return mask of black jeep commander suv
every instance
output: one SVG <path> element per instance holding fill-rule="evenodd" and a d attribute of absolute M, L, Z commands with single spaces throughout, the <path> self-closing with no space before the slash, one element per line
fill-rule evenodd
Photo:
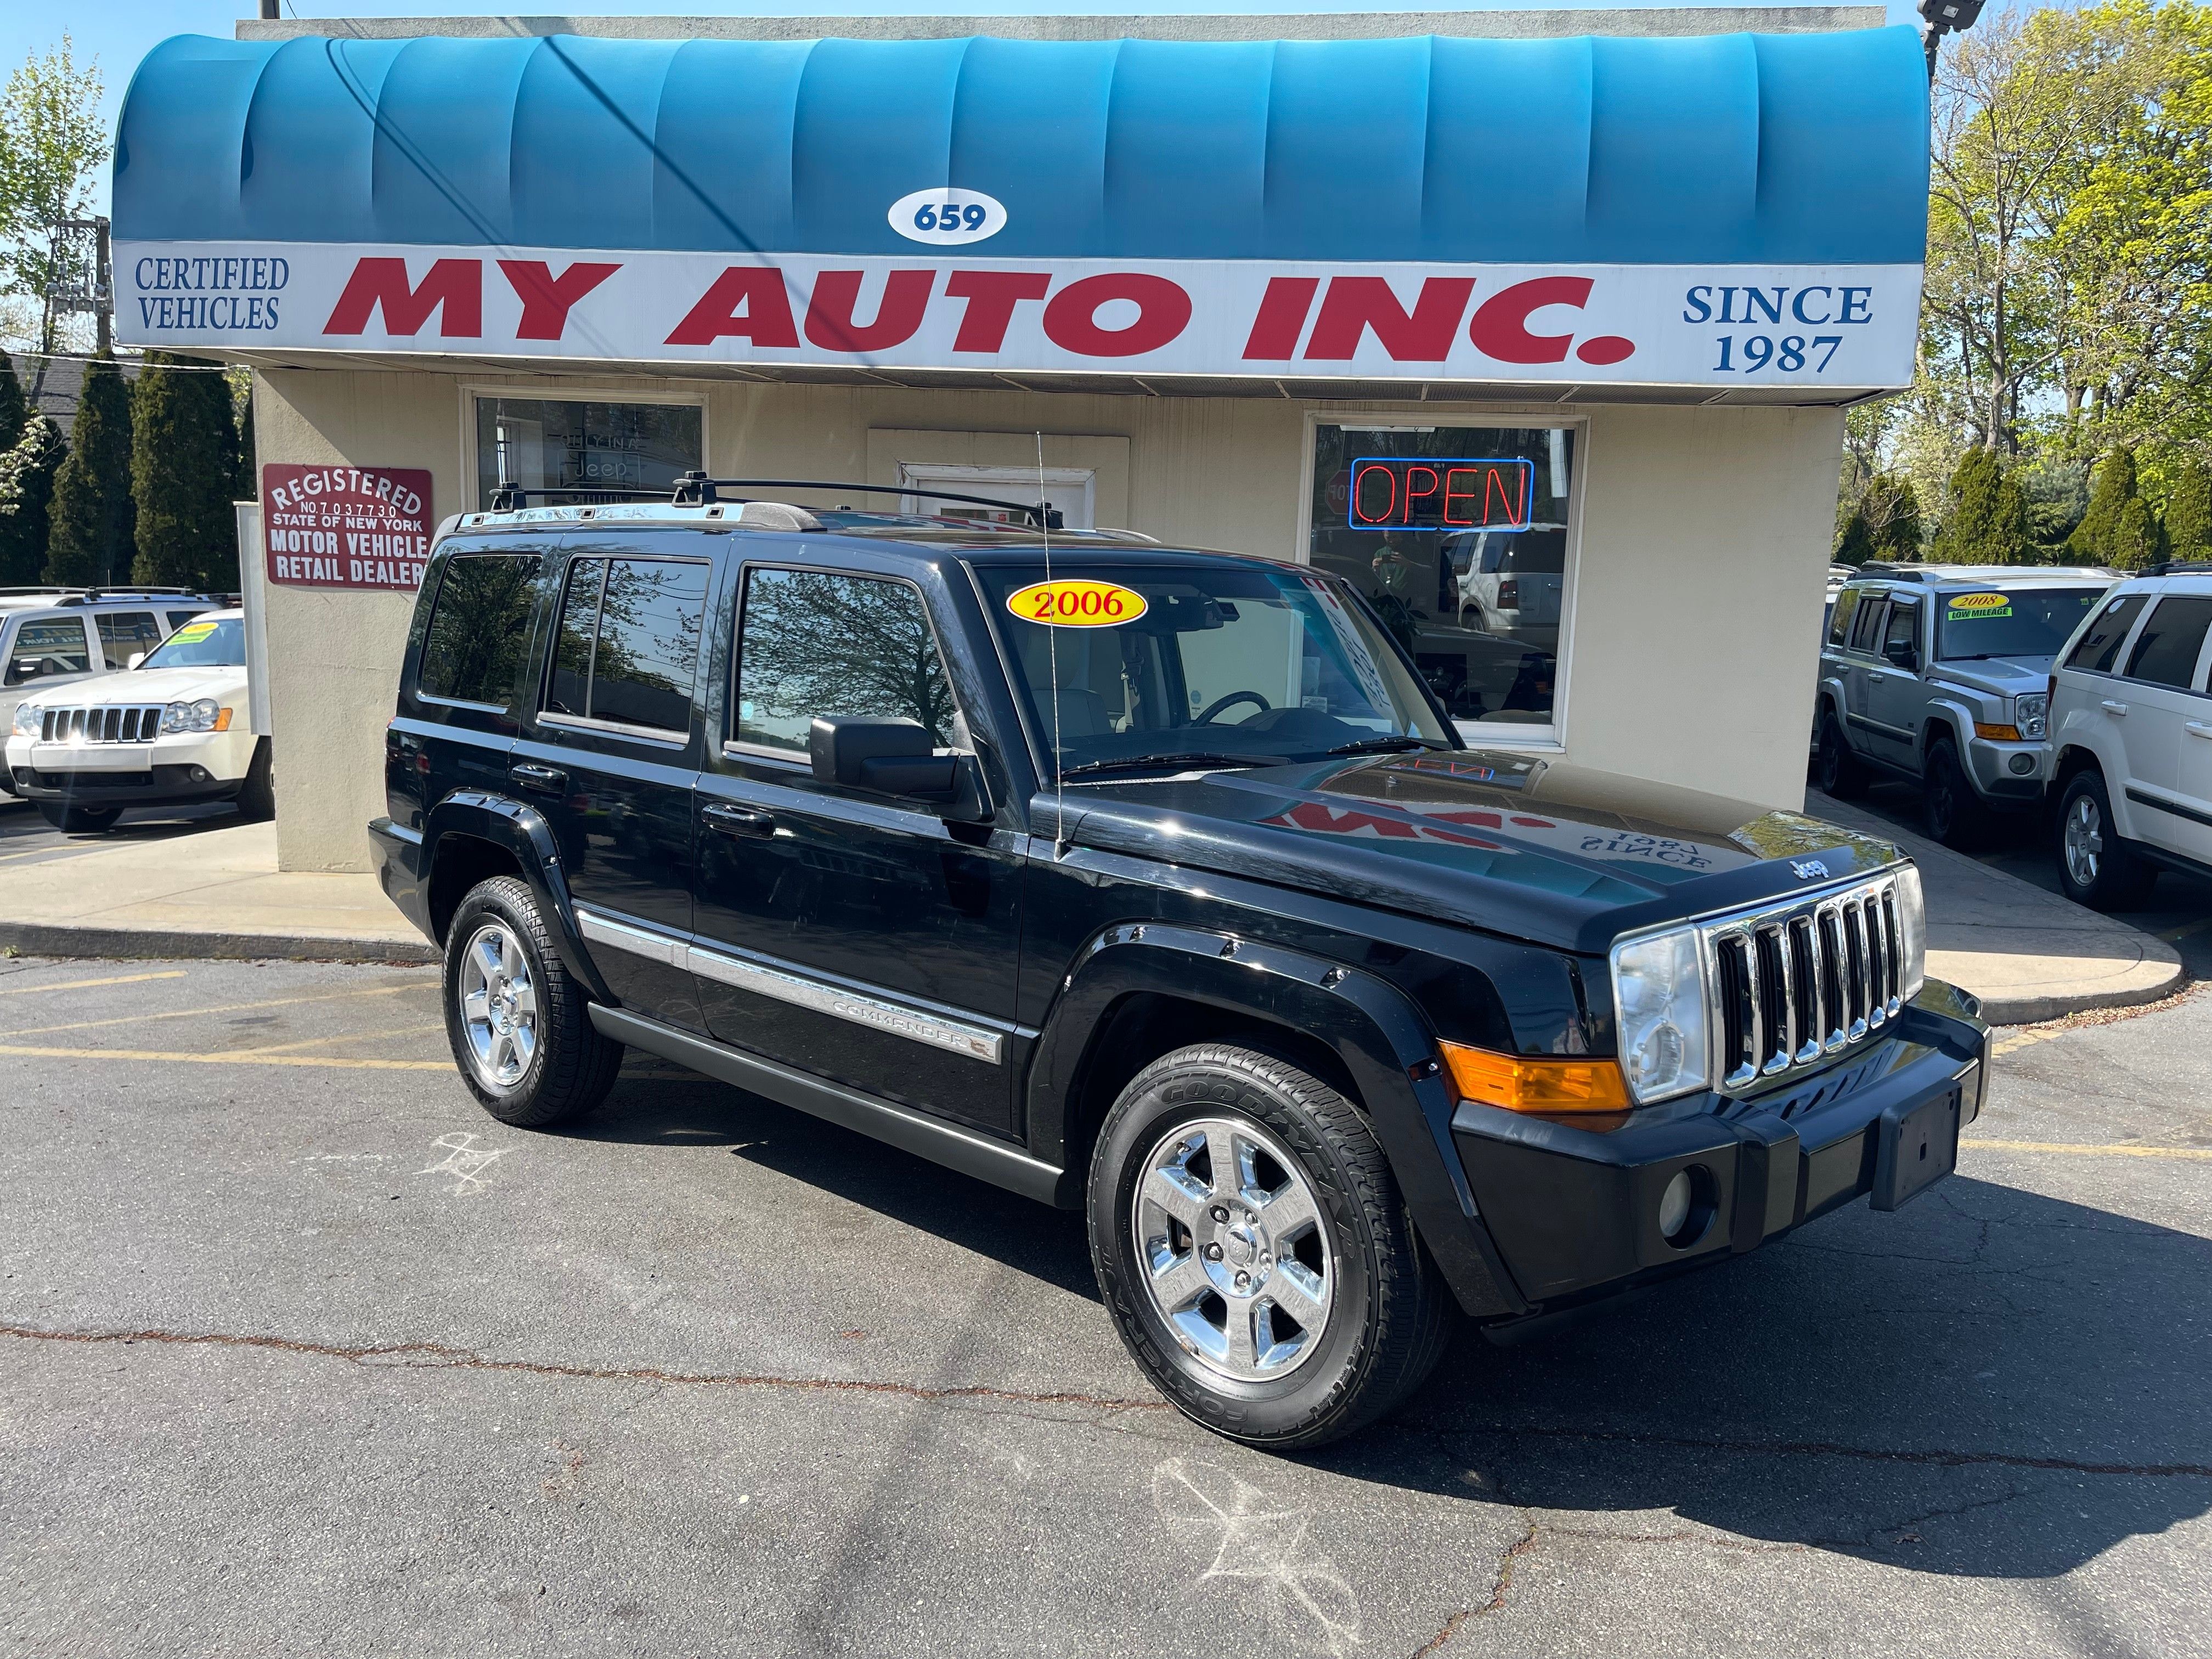
<path fill-rule="evenodd" d="M 386 749 L 389 814 L 369 826 L 385 890 L 445 951 L 445 1014 L 461 1075 L 501 1122 L 550 1126 L 594 1107 L 633 1046 L 1048 1203 L 1085 1209 L 1103 1299 L 1134 1358 L 1168 1396 L 1204 1425 L 1258 1446 L 1310 1446 L 1372 1421 L 1417 1387 L 1442 1350 L 1454 1307 L 1493 1328 L 1537 1320 L 1742 1252 L 1861 1197 L 1891 1210 L 1948 1171 L 1985 1091 L 1989 1037 L 1970 997 L 1924 977 L 1920 881 L 1892 847 L 1813 820 L 1517 753 L 1469 750 L 1412 664 L 1352 588 L 1309 568 L 1091 534 L 730 501 L 694 484 L 689 501 L 471 513 L 441 526 L 415 617 Z"/>

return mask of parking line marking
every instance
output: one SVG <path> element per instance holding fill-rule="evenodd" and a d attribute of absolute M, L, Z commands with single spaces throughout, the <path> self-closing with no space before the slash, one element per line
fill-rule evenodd
<path fill-rule="evenodd" d="M 162 1051 L 135 1049 L 86 1049 L 27 1045 L 0 1045 L 0 1055 L 89 1060 L 406 1071 L 453 1072 L 452 1060 L 413 1060 L 343 1058 L 264 1054 L 251 1050 L 233 1052 Z"/>
<path fill-rule="evenodd" d="M 1994 1046 L 1993 1054 L 2000 1055 L 2008 1054 L 2034 1044 L 2056 1039 L 2078 1028 L 2058 1025 L 2027 1029 L 2000 1040 Z"/>
<path fill-rule="evenodd" d="M 186 976 L 187 970 L 164 970 L 29 986 L 0 988 L 0 994 L 25 994 L 45 991 L 57 991 L 124 984 Z"/>
<path fill-rule="evenodd" d="M 379 1039 L 400 1036 L 415 1036 L 443 1031 L 447 1029 L 441 1022 L 371 1030 L 340 1032 L 283 1043 L 259 1047 L 238 1052 L 256 1054 L 272 1054 L 289 1053 L 307 1048 L 330 1043 Z"/>
<path fill-rule="evenodd" d="M 2128 1157 L 2179 1161 L 2212 1161 L 2212 1149 L 2165 1147 L 2121 1145 L 2063 1143 L 1990 1139 L 1960 1138 L 1960 1148 L 1978 1148 L 2087 1157 Z"/>
<path fill-rule="evenodd" d="M 290 1006 L 396 994 L 416 988 L 407 984 L 366 988 L 315 996 L 286 998 L 233 1005 L 217 1005 L 206 1007 L 165 1011 L 26 1029 L 10 1034 L 18 1036 L 53 1034 L 129 1024 L 140 1024 L 158 1019 L 172 1019 Z M 26 987 L 24 991 L 51 988 Z"/>
<path fill-rule="evenodd" d="M 2208 917 L 2176 928 L 2160 933 L 2154 936 L 2164 941 L 2173 942 L 2191 937 L 2209 928 L 2212 928 L 2212 917 Z"/>

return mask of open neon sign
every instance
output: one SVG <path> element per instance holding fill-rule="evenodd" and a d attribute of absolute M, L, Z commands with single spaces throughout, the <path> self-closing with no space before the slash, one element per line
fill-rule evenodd
<path fill-rule="evenodd" d="M 1530 529 L 1534 465 L 1531 460 L 1514 459 L 1447 459 L 1361 458 L 1352 463 L 1348 526 L 1363 531 L 1479 529 L 1518 531 Z"/>

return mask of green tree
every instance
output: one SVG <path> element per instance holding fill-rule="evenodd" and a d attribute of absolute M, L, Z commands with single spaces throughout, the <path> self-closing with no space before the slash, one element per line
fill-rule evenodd
<path fill-rule="evenodd" d="M 49 514 L 46 574 L 49 580 L 81 586 L 112 584 L 128 576 L 133 550 L 134 515 L 130 479 L 131 454 L 130 394 L 112 360 L 103 358 L 87 364 L 68 452 L 56 472 Z"/>
<path fill-rule="evenodd" d="M 1917 495 L 1909 479 L 1887 472 L 1876 472 L 1847 511 L 1832 553 L 1837 562 L 1857 566 L 1872 560 L 1905 563 L 1919 559 L 1922 549 L 1922 525 Z"/>
<path fill-rule="evenodd" d="M 1929 557 L 1936 562 L 1992 565 L 2032 562 L 2034 555 L 2025 499 L 2016 480 L 2004 471 L 1990 450 L 1978 447 L 1967 451 L 1954 471 L 1951 483 L 1952 506 L 1932 544 Z"/>
<path fill-rule="evenodd" d="M 2182 465 L 2174 473 L 2162 517 L 2162 526 L 2172 558 L 2197 562 L 2212 561 L 2212 465 L 2200 461 Z"/>
<path fill-rule="evenodd" d="M 250 369 L 234 371 L 231 385 L 235 398 L 238 465 L 230 498 L 234 501 L 258 501 L 259 492 L 252 398 L 252 373 Z"/>
<path fill-rule="evenodd" d="M 2069 542 L 2069 551 L 2081 562 L 2121 568 L 2143 568 L 2164 558 L 2164 537 L 2154 512 L 2140 494 L 2135 452 L 2128 446 L 2118 446 L 2110 452 L 2098 470 L 2087 512 Z"/>
<path fill-rule="evenodd" d="M 218 365 L 189 357 L 150 352 L 133 392 L 131 482 L 137 505 L 134 580 L 229 592 L 238 586 L 239 570 L 233 495 L 237 482 L 238 446 L 229 381 Z"/>
<path fill-rule="evenodd" d="M 33 416 L 26 420 L 14 443 L 0 453 L 0 586 L 29 586 L 37 582 L 45 562 L 49 508 L 55 472 L 66 450 L 54 423 L 46 416 Z"/>
<path fill-rule="evenodd" d="M 95 63 L 77 66 L 68 35 L 53 52 L 26 59 L 0 90 L 0 290 L 29 299 L 39 309 L 37 351 L 49 355 L 62 348 L 62 313 L 54 304 L 56 286 L 89 287 L 89 244 L 83 235 L 56 229 L 58 222 L 90 214 L 98 171 L 108 157 L 107 130 L 100 109 L 103 85 Z M 42 355 L 33 374 L 34 402 L 44 386 L 49 360 Z"/>

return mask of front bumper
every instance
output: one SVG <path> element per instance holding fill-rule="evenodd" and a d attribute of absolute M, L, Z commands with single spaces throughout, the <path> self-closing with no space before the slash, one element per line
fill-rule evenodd
<path fill-rule="evenodd" d="M 74 744 L 39 742 L 27 736 L 10 736 L 5 748 L 8 778 L 13 793 L 27 799 L 88 807 L 148 806 L 233 799 L 239 793 L 251 768 L 258 738 L 252 732 L 236 730 L 216 733 L 173 733 L 149 743 Z"/>
<path fill-rule="evenodd" d="M 1964 994 L 1934 980 L 1880 1037 L 1869 1038 L 1834 1065 L 1747 1100 L 1708 1095 L 1647 1109 L 1613 1133 L 1595 1133 L 1466 1102 L 1452 1119 L 1453 1137 L 1481 1215 L 1506 1267 L 1528 1303 L 1555 1310 L 1753 1250 L 1768 1240 L 1877 1190 L 1886 1121 L 1893 1122 L 1956 1090 L 1960 1127 L 1974 1121 L 1986 1089 L 1990 1034 Z M 1692 1171 L 1705 1224 L 1678 1245 L 1662 1236 L 1657 1220 L 1661 1195 L 1678 1172 Z"/>
<path fill-rule="evenodd" d="M 1966 765 L 1975 790 L 1995 805 L 2028 805 L 2042 799 L 2054 763 L 2051 749 L 2041 741 L 2005 742 L 1975 737 L 1968 742 Z M 2026 770 L 2014 769 L 2025 764 Z"/>

